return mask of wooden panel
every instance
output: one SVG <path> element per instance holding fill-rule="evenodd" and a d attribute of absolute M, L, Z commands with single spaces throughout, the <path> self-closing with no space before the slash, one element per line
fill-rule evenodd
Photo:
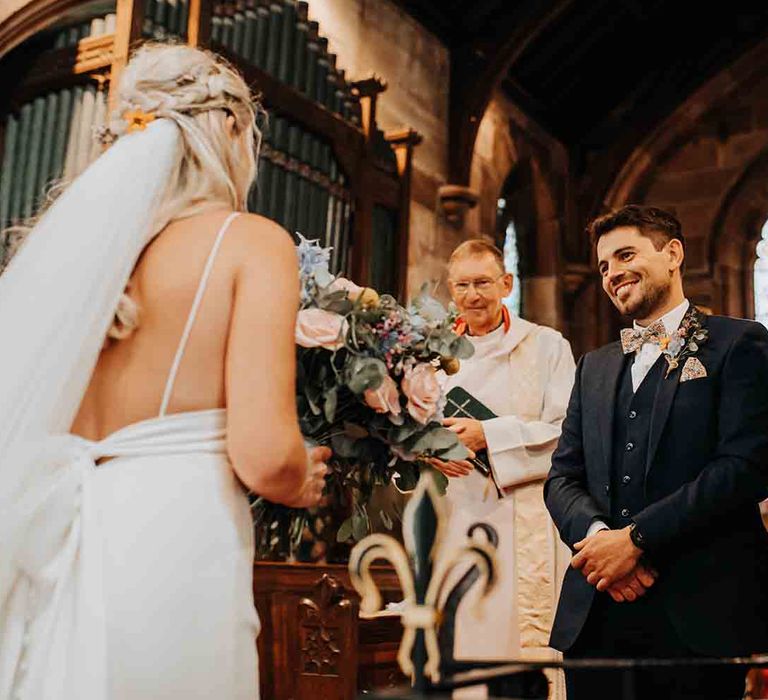
<path fill-rule="evenodd" d="M 102 83 L 111 69 L 114 53 L 115 35 L 110 34 L 94 37 L 88 37 L 80 40 L 77 46 L 51 50 L 41 54 L 31 55 L 25 65 L 22 79 L 13 92 L 12 105 L 16 107 L 34 97 L 49 90 L 76 84 L 89 82 L 94 79 Z"/>
<path fill-rule="evenodd" d="M 259 640 L 261 696 L 273 700 L 316 700 L 320 698 L 351 700 L 363 689 L 390 687 L 403 681 L 395 662 L 401 631 L 399 619 L 390 617 L 365 620 L 358 619 L 359 596 L 353 591 L 346 566 L 257 562 L 254 568 L 254 598 L 263 625 Z M 385 601 L 400 600 L 399 583 L 392 569 L 380 566 L 373 574 L 380 586 Z"/>

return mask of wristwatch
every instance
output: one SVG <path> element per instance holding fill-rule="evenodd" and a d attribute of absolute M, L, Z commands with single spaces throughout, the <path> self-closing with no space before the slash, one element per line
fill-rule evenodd
<path fill-rule="evenodd" d="M 629 533 L 630 538 L 633 544 L 638 548 L 645 551 L 645 539 L 640 531 L 639 531 L 635 522 L 632 522 L 630 526 Z"/>

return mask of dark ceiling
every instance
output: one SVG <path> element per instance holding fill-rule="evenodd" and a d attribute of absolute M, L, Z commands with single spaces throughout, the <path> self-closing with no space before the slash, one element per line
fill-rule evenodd
<path fill-rule="evenodd" d="M 631 130 L 649 130 L 703 83 L 768 35 L 768 2 L 660 0 L 396 0 L 403 8 L 441 39 L 451 49 L 453 92 L 456 82 L 471 81 L 485 70 L 496 71 L 502 88 L 524 110 L 569 148 L 584 151 L 603 147 Z"/>

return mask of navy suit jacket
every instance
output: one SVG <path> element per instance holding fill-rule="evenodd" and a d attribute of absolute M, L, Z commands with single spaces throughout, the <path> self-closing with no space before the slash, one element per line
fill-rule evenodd
<path fill-rule="evenodd" d="M 656 393 L 646 457 L 645 507 L 632 517 L 644 537 L 647 556 L 659 572 L 656 591 L 681 639 L 695 652 L 707 655 L 737 655 L 768 651 L 768 537 L 761 520 L 758 503 L 768 497 L 768 330 L 756 322 L 713 316 L 703 320 L 710 336 L 695 355 L 705 367 L 708 376 L 680 383 L 682 365 L 660 382 Z M 583 538 L 595 518 L 611 524 L 610 494 L 615 396 L 625 359 L 619 341 L 589 353 L 580 360 L 569 406 L 544 492 L 546 504 L 564 542 L 570 547 Z M 579 571 L 570 568 L 566 574 L 551 637 L 551 646 L 564 651 L 576 641 L 596 594 Z"/>

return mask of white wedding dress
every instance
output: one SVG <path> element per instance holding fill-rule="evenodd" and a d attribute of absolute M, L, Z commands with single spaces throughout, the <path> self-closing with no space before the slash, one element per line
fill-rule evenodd
<path fill-rule="evenodd" d="M 165 415 L 174 382 L 221 240 L 234 214 L 222 226 L 210 255 L 169 376 L 159 416 L 124 427 L 97 443 L 73 435 L 53 436 L 36 449 L 36 458 L 50 464 L 47 487 L 26 493 L 30 525 L 24 551 L 23 576 L 17 580 L 0 631 L 5 652 L 1 660 L 15 659 L 15 668 L 0 668 L 0 697 L 27 700 L 253 700 L 259 696 L 256 639 L 260 627 L 252 598 L 253 528 L 248 500 L 232 469 L 226 454 L 226 410 L 216 409 Z"/>

